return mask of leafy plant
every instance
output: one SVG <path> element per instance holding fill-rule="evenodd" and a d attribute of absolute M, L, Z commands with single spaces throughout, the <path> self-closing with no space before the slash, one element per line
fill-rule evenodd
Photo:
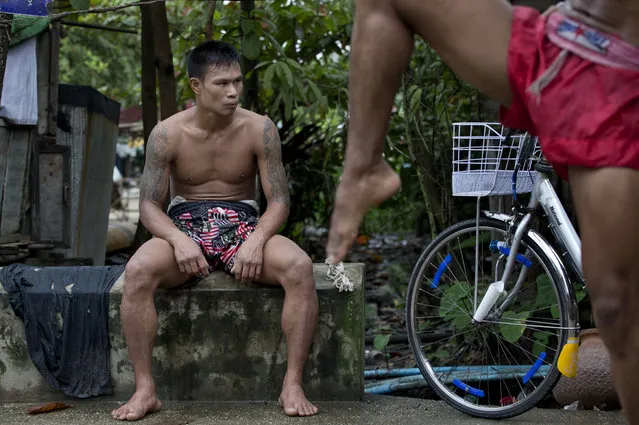
<path fill-rule="evenodd" d="M 390 340 L 391 334 L 377 334 L 374 339 L 373 344 L 376 350 L 381 351 L 385 349 L 388 344 Z"/>
<path fill-rule="evenodd" d="M 139 37 L 132 34 L 107 31 L 64 25 L 60 49 L 60 81 L 72 84 L 89 85 L 107 96 L 116 100 L 122 104 L 122 108 L 140 104 L 141 94 L 140 74 L 141 58 Z M 139 8 L 131 7 L 116 12 L 99 14 L 88 14 L 77 17 L 78 21 L 90 24 L 98 24 L 106 27 L 139 30 L 141 25 Z M 92 6 L 98 7 L 115 6 L 128 3 L 124 0 L 93 0 Z"/>
<path fill-rule="evenodd" d="M 460 281 L 452 284 L 445 289 L 442 296 L 439 312 L 440 317 L 449 322 L 454 326 L 456 332 L 458 332 L 470 324 L 472 320 L 470 314 L 472 311 L 472 306 L 468 298 L 471 289 L 468 282 Z"/>
<path fill-rule="evenodd" d="M 506 311 L 502 316 L 503 323 L 500 324 L 500 331 L 503 337 L 509 342 L 513 343 L 519 340 L 519 339 L 523 334 L 526 328 L 526 321 L 531 313 L 527 312 L 521 312 L 517 313 L 510 311 Z M 519 325 L 513 324 L 514 323 L 519 323 Z"/>

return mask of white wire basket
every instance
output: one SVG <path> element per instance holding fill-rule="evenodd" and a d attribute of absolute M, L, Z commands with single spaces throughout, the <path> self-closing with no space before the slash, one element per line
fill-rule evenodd
<path fill-rule="evenodd" d="M 498 123 L 474 122 L 461 122 L 453 124 L 453 165 L 452 186 L 453 196 L 468 196 L 477 197 L 513 194 L 512 183 L 512 177 L 518 157 L 524 138 L 524 134 L 514 134 L 508 144 L 504 144 L 506 128 Z M 532 156 L 519 171 L 517 176 L 516 193 L 527 193 L 533 190 L 535 177 L 537 173 L 534 169 L 536 162 L 542 156 L 538 140 L 535 138 L 535 147 Z"/>

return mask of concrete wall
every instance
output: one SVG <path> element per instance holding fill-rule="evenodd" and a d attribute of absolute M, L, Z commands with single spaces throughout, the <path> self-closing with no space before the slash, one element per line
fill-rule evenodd
<path fill-rule="evenodd" d="M 278 397 L 286 366 L 286 345 L 279 325 L 284 294 L 281 288 L 246 286 L 240 285 L 227 275 L 216 273 L 193 288 L 159 292 L 156 297 L 159 320 L 159 328 L 154 357 L 154 372 L 160 397 L 165 400 L 274 400 Z M 355 292 L 339 293 L 326 278 L 327 265 L 314 265 L 320 308 L 320 319 L 305 372 L 305 387 L 308 396 L 314 400 L 358 400 L 363 395 L 364 309 L 363 277 L 364 265 L 346 265 L 347 276 L 355 283 Z M 28 357 L 22 322 L 14 315 L 8 303 L 8 296 L 0 290 L 0 402 L 29 401 L 47 401 L 66 398 L 63 394 L 49 388 Z M 128 400 L 134 389 L 133 372 L 120 326 L 119 313 L 122 287 L 121 280 L 113 286 L 110 299 L 111 372 L 115 385 L 113 399 Z"/>

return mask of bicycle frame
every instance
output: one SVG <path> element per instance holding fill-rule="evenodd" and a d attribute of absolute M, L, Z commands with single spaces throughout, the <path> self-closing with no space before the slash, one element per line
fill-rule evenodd
<path fill-rule="evenodd" d="M 549 176 L 542 172 L 538 172 L 536 178 L 534 189 L 528 206 L 531 210 L 541 207 L 547 215 L 551 230 L 555 236 L 558 243 L 567 251 L 569 263 L 583 284 L 585 284 L 585 279 L 583 273 L 581 258 L 581 241 L 560 200 L 550 181 Z M 528 229 L 533 217 L 532 213 L 528 212 L 517 226 L 511 247 L 511 251 L 502 278 L 503 281 L 507 281 L 513 268 L 521 239 Z"/>
<path fill-rule="evenodd" d="M 535 189 L 531 198 L 530 208 L 536 208 L 538 203 L 544 210 L 548 218 L 552 230 L 557 240 L 568 253 L 571 265 L 583 284 L 585 284 L 585 279 L 583 274 L 581 254 L 581 241 L 561 202 L 550 181 L 549 176 L 543 173 L 538 173 Z"/>
<path fill-rule="evenodd" d="M 531 212 L 527 212 L 516 225 L 517 215 L 511 217 L 511 223 L 516 226 L 505 268 L 500 279 L 493 283 L 479 304 L 477 304 L 477 286 L 475 286 L 474 321 L 482 322 L 492 307 L 493 307 L 499 296 L 506 289 L 505 284 L 509 280 L 515 264 L 522 238 L 530 231 L 530 225 L 534 217 L 533 211 L 539 207 L 545 211 L 548 217 L 549 225 L 560 247 L 566 250 L 568 257 L 563 257 L 577 275 L 581 282 L 585 285 L 585 280 L 583 275 L 581 259 L 581 241 L 546 173 L 538 172 L 536 177 L 534 186 L 528 206 Z M 525 280 L 526 268 L 522 268 L 516 283 L 505 300 L 493 314 L 499 315 L 508 305 L 516 295 L 519 288 Z"/>

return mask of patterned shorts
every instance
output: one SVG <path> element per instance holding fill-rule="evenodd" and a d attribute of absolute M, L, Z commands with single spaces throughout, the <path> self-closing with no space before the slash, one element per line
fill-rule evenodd
<path fill-rule="evenodd" d="M 234 257 L 241 245 L 256 228 L 258 214 L 257 210 L 245 202 L 239 201 L 201 201 L 197 202 L 183 202 L 171 207 L 167 213 L 177 227 L 199 245 L 212 270 L 223 270 L 230 272 L 234 263 Z"/>

